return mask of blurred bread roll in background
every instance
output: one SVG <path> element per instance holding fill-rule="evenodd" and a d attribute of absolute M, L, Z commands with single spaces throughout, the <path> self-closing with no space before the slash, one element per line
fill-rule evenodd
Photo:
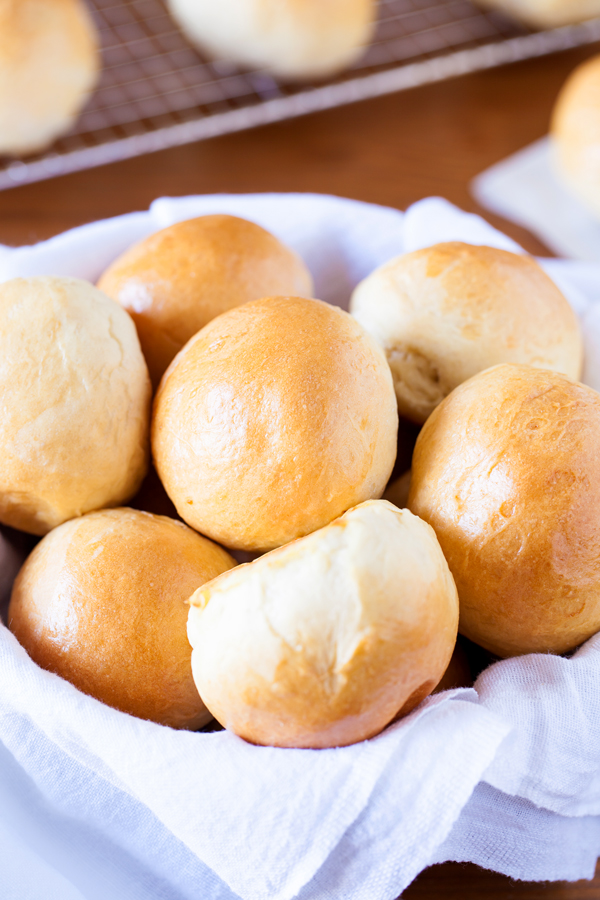
<path fill-rule="evenodd" d="M 0 389 L 3 413 L 0 419 L 0 522 L 40 536 L 64 521 L 94 509 L 121 504 L 135 494 L 145 474 L 148 460 L 150 381 L 133 321 L 117 303 L 83 280 L 52 276 L 14 279 L 0 285 Z"/>
<path fill-rule="evenodd" d="M 478 4 L 486 8 L 504 12 L 535 28 L 553 28 L 565 25 L 578 23 L 595 17 L 600 16 L 600 0 L 475 0 Z"/>
<path fill-rule="evenodd" d="M 455 585 L 432 529 L 406 510 L 400 511 L 384 501 L 371 501 L 356 507 L 326 527 L 224 575 L 199 590 L 191 598 L 187 633 L 193 648 L 192 665 L 195 681 L 209 709 L 221 724 L 252 743 L 288 747 L 323 747 L 342 746 L 374 736 L 399 714 L 407 714 L 436 687 L 447 667 L 456 641 L 458 604 Z"/>
<path fill-rule="evenodd" d="M 397 257 L 376 270 L 358 285 L 352 296 L 350 308 L 352 314 L 383 348 L 392 371 L 400 414 L 415 422 L 423 423 L 440 402 L 457 386 L 483 369 L 502 363 L 520 363 L 557 370 L 573 378 L 580 377 L 582 362 L 582 342 L 577 317 L 555 284 L 532 258 L 489 247 L 450 241 Z"/>
<path fill-rule="evenodd" d="M 168 0 L 168 6 L 173 16 L 191 42 L 204 52 L 249 67 L 264 68 L 283 78 L 297 80 L 326 77 L 346 68 L 360 55 L 372 34 L 376 9 L 375 0 L 217 0 Z"/>
<path fill-rule="evenodd" d="M 134 320 L 153 383 L 156 387 L 172 359 L 187 341 L 217 315 L 246 302 L 273 295 L 311 296 L 313 292 L 312 277 L 300 257 L 267 231 L 254 223 L 230 215 L 209 215 L 175 224 L 149 237 L 130 248 L 111 264 L 99 280 L 98 287 L 124 307 Z"/>
<path fill-rule="evenodd" d="M 177 728 L 197 729 L 211 719 L 195 688 L 191 670 L 191 651 L 186 634 L 188 607 L 185 602 L 199 586 L 235 565 L 234 560 L 223 550 L 177 521 L 128 509 L 116 509 L 92 513 L 56 528 L 37 545 L 22 569 L 14 587 L 8 614 L 10 628 L 36 664 L 65 678 L 81 690 L 119 710 Z"/>
<path fill-rule="evenodd" d="M 460 632 L 473 641 L 500 657 L 532 653 L 562 653 L 572 650 L 600 629 L 600 394 L 555 372 L 522 366 L 503 365 L 486 370 L 460 386 L 436 409 L 423 428 L 415 448 L 408 508 L 433 526 L 457 585 L 460 601 Z"/>
<path fill-rule="evenodd" d="M 596 218 L 600 219 L 600 54 L 588 60 L 575 69 L 568 78 L 559 95 L 553 112 L 550 131 L 553 145 L 555 169 L 559 178 L 569 190 Z"/>
<path fill-rule="evenodd" d="M 70 129 L 96 81 L 99 68 L 98 38 L 91 18 L 82 0 L 0 0 L 0 154 L 26 154 L 41 150 Z"/>
<path fill-rule="evenodd" d="M 189 341 L 165 373 L 155 399 L 152 429 L 152 447 L 157 471 L 180 516 L 192 527 L 229 547 L 249 551 L 271 549 L 317 529 L 364 500 L 381 497 L 395 461 L 398 419 L 390 370 L 379 347 L 348 313 L 318 300 L 290 297 L 274 297 L 248 303 L 219 316 Z"/>

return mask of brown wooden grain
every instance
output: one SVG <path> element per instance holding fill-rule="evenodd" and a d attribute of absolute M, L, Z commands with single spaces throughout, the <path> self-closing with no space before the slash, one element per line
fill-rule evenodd
<path fill-rule="evenodd" d="M 469 180 L 489 165 L 545 134 L 555 95 L 571 68 L 600 49 L 597 45 L 476 74 L 342 108 L 162 152 L 41 183 L 14 188 L 0 194 L 0 242 L 16 245 L 33 242 L 87 221 L 144 208 L 157 196 L 220 192 L 311 191 L 336 194 L 401 208 L 431 193 L 441 195 L 466 209 L 480 211 L 468 191 Z M 540 244 L 516 226 L 501 223 L 506 231 L 524 242 L 531 251 L 540 251 Z M 497 225 L 501 221 L 488 216 Z"/>
<path fill-rule="evenodd" d="M 0 242 L 15 245 L 34 242 L 84 222 L 144 208 L 157 196 L 221 192 L 310 191 L 336 194 L 402 208 L 426 195 L 439 194 L 468 210 L 480 211 L 468 191 L 469 180 L 488 166 L 545 134 L 553 101 L 567 74 L 578 62 L 600 51 L 598 45 L 484 72 L 320 114 L 228 136 L 53 180 L 0 193 Z M 471 865 L 445 864 L 423 872 L 402 896 L 410 900 L 600 900 L 600 868 L 592 882 L 544 884 L 519 883 Z M 545 252 L 537 240 L 519 228 L 487 214 L 487 218 L 518 240 L 531 252 Z"/>

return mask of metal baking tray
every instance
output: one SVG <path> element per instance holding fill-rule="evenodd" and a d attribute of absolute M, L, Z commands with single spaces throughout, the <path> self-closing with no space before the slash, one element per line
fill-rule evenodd
<path fill-rule="evenodd" d="M 344 74 L 328 82 L 297 85 L 280 83 L 265 71 L 242 70 L 229 63 L 203 58 L 187 41 L 168 14 L 163 0 L 88 0 L 101 36 L 103 63 L 101 80 L 72 132 L 55 143 L 49 151 L 26 159 L 0 157 L 0 190 L 190 142 L 357 101 L 443 79 L 600 40 L 600 19 L 548 31 L 532 32 L 499 13 L 482 11 L 467 0 L 379 0 L 379 20 L 374 40 L 361 59 Z"/>

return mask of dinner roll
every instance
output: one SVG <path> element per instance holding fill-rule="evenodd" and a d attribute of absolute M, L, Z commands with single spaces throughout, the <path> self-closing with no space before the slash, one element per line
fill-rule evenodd
<path fill-rule="evenodd" d="M 62 277 L 19 278 L 0 284 L 0 393 L 3 399 L 0 420 L 0 522 L 40 536 L 70 518 L 101 507 L 118 505 L 136 493 L 147 469 L 150 382 L 133 322 L 122 308 L 91 285 L 78 279 Z"/>
<path fill-rule="evenodd" d="M 245 66 L 268 69 L 276 75 L 287 79 L 308 79 L 328 76 L 347 67 L 360 55 L 372 32 L 375 13 L 375 0 L 248 0 L 167 0 L 171 13 L 191 42 L 210 55 L 227 59 Z"/>
<path fill-rule="evenodd" d="M 416 444 L 408 505 L 411 510 L 433 526 L 456 582 L 460 600 L 460 632 L 493 653 L 503 657 L 535 652 L 563 653 L 573 649 L 600 629 L 600 394 L 559 374 L 530 367 L 501 365 L 479 374 L 456 389 L 435 411 L 424 427 Z"/>
<path fill-rule="evenodd" d="M 396 452 L 397 412 L 390 370 L 380 349 L 355 320 L 340 309 L 317 300 L 289 297 L 271 297 L 245 304 L 218 317 L 187 343 L 165 374 L 155 399 L 152 429 L 152 446 L 157 471 L 180 516 L 191 526 L 227 546 L 243 550 L 268 550 L 319 528 L 362 501 L 381 496 L 393 466 Z"/>
<path fill-rule="evenodd" d="M 9 609 L 9 628 L 37 664 L 63 677 L 84 692 L 124 712 L 177 728 L 199 728 L 211 718 L 195 689 L 191 671 L 191 650 L 186 636 L 187 598 L 201 585 L 236 564 L 225 551 L 179 522 L 160 516 L 123 508 L 96 512 L 64 524 L 45 537 L 28 558 L 15 583 Z"/>
<path fill-rule="evenodd" d="M 209 215 L 175 224 L 147 238 L 126 251 L 107 269 L 97 286 L 122 305 L 134 319 L 144 354 L 155 386 L 175 355 L 190 338 L 216 316 L 242 303 L 270 295 L 285 294 L 311 296 L 314 290 L 311 276 L 300 257 L 267 231 L 253 223 L 230 215 Z"/>
<path fill-rule="evenodd" d="M 576 315 L 557 287 L 532 258 L 489 247 L 452 242 L 439 244 L 398 257 L 379 268 L 358 285 L 351 299 L 351 313 L 384 349 L 392 371 L 400 414 L 416 422 L 424 422 L 439 403 L 457 386 L 478 372 L 499 363 L 521 363 L 556 370 L 574 378 L 579 378 L 582 364 L 582 343 Z"/>
<path fill-rule="evenodd" d="M 455 585 L 432 529 L 406 510 L 399 511 L 385 501 L 370 501 L 356 507 L 326 527 L 220 577 L 196 591 L 191 598 L 188 625 L 194 678 L 205 703 L 221 724 L 250 742 L 277 746 L 319 748 L 345 745 L 374 736 L 399 714 L 407 714 L 436 687 L 448 664 L 457 638 L 458 604 Z"/>
<path fill-rule="evenodd" d="M 484 7 L 505 12 L 535 28 L 553 28 L 582 22 L 600 15 L 600 0 L 476 0 L 477 3 Z"/>
<path fill-rule="evenodd" d="M 581 64 L 570 76 L 561 90 L 553 112 L 550 130 L 553 144 L 555 169 L 559 178 L 574 195 L 595 217 L 600 218 L 600 54 Z"/>
<path fill-rule="evenodd" d="M 0 0 L 0 154 L 25 154 L 41 150 L 70 129 L 96 81 L 99 65 L 98 40 L 93 22 L 81 0 Z"/>

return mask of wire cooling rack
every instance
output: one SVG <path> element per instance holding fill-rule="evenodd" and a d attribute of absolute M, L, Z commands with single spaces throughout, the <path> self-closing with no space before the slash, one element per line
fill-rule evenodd
<path fill-rule="evenodd" d="M 240 70 L 228 62 L 207 60 L 193 49 L 169 16 L 162 0 L 89 0 L 102 42 L 103 68 L 100 82 L 73 131 L 44 154 L 22 160 L 0 157 L 0 189 L 39 180 L 178 145 L 364 99 L 469 72 L 600 40 L 600 18 L 580 25 L 532 33 L 496 12 L 485 12 L 466 0 L 379 0 L 379 20 L 374 40 L 362 58 L 342 76 L 326 83 L 296 85 L 282 84 L 264 71 Z"/>

